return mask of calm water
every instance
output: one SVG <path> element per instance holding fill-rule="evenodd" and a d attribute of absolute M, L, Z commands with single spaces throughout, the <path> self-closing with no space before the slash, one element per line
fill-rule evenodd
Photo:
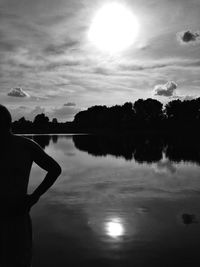
<path fill-rule="evenodd" d="M 200 242 L 200 156 L 198 144 L 187 144 L 179 140 L 165 141 L 155 138 L 151 139 L 139 138 L 126 138 L 100 137 L 79 135 L 73 136 L 67 135 L 65 136 L 35 136 L 34 139 L 42 145 L 45 151 L 54 157 L 62 166 L 63 172 L 51 190 L 42 198 L 40 202 L 32 211 L 34 234 L 34 248 L 33 267 L 46 266 L 50 267 L 83 266 L 126 266 L 196 266 L 200 261 L 199 250 Z M 45 173 L 34 164 L 30 180 L 30 190 L 31 192 L 43 178 Z"/>

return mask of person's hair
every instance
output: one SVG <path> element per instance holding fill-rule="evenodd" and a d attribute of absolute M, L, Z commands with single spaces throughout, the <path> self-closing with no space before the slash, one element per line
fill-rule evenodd
<path fill-rule="evenodd" d="M 8 109 L 4 106 L 0 104 L 0 133 L 2 132 L 6 133 L 4 132 L 10 132 L 11 129 L 12 119 L 11 115 Z"/>

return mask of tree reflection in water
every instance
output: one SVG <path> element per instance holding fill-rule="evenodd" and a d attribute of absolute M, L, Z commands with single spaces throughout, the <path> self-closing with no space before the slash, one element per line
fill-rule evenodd
<path fill-rule="evenodd" d="M 101 135 L 82 135 L 84 136 L 75 135 L 73 137 L 73 141 L 76 148 L 82 151 L 85 151 L 94 156 L 102 156 L 111 155 L 117 157 L 122 157 L 127 160 L 134 160 L 139 163 L 155 163 L 161 161 L 163 157 L 163 154 L 165 154 L 165 158 L 170 161 L 178 163 L 182 161 L 194 163 L 200 165 L 200 141 L 196 137 L 191 138 L 187 137 L 171 137 L 169 136 L 163 137 L 156 135 L 142 136 L 134 135 L 109 135 L 105 136 Z"/>

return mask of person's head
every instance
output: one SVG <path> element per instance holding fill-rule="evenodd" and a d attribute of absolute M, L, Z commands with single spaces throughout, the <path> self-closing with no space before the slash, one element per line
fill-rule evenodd
<path fill-rule="evenodd" d="M 9 133 L 11 129 L 12 119 L 11 115 L 7 108 L 4 106 L 0 104 L 0 134 L 3 133 Z"/>

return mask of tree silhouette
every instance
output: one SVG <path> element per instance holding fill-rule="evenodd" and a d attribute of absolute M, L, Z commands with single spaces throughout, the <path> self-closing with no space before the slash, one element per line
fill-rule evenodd
<path fill-rule="evenodd" d="M 146 129 L 144 128 L 150 129 L 159 128 L 162 120 L 163 118 L 163 104 L 158 101 L 154 99 L 148 99 L 144 100 L 142 99 L 138 99 L 134 104 L 134 109 L 136 114 L 137 124 L 139 129 Z"/>
<path fill-rule="evenodd" d="M 49 120 L 49 118 L 43 113 L 36 115 L 36 117 L 35 117 L 33 122 L 35 125 L 42 126 L 48 124 Z"/>
<path fill-rule="evenodd" d="M 53 124 L 58 124 L 58 122 L 57 118 L 53 118 L 52 121 Z"/>
<path fill-rule="evenodd" d="M 178 132 L 187 133 L 200 131 L 200 98 L 189 100 L 173 100 L 169 102 L 163 108 L 163 104 L 157 100 L 149 98 L 147 99 L 138 99 L 135 103 L 127 102 L 122 105 L 115 105 L 110 107 L 98 105 L 90 107 L 86 110 L 81 111 L 76 114 L 72 122 L 59 123 L 56 117 L 50 122 L 48 117 L 43 113 L 36 115 L 33 122 L 28 121 L 23 117 L 13 123 L 13 128 L 14 132 L 35 133 L 56 133 L 91 132 L 95 133 L 104 132 L 113 132 L 117 133 L 126 132 L 153 132 L 158 133 L 162 132 L 174 134 Z"/>
<path fill-rule="evenodd" d="M 181 100 L 174 100 L 165 105 L 165 113 L 167 117 L 168 121 L 168 127 L 171 128 L 176 129 L 180 128 L 182 129 L 191 128 L 197 129 L 199 128 L 198 124 L 200 119 L 200 98 L 196 98 L 198 99 L 179 101 Z"/>

